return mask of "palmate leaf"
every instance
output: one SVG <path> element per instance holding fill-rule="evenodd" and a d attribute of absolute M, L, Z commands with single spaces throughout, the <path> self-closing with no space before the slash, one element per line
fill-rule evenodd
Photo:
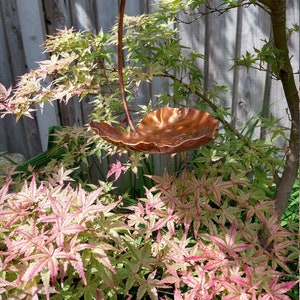
<path fill-rule="evenodd" d="M 157 300 L 158 298 L 158 292 L 157 288 L 169 288 L 169 286 L 167 285 L 163 285 L 160 280 L 156 279 L 155 278 L 157 271 L 158 270 L 154 270 L 154 271 L 149 274 L 148 274 L 146 279 L 143 279 L 139 278 L 138 280 L 139 286 L 137 294 L 137 298 L 138 300 L 143 299 L 143 296 L 147 293 L 151 300 Z"/>
<path fill-rule="evenodd" d="M 123 165 L 120 160 L 116 160 L 116 162 L 111 164 L 108 172 L 106 176 L 107 179 L 113 175 L 115 176 L 114 181 L 118 180 L 123 171 L 125 173 L 127 170 L 128 169 L 124 166 Z"/>
<path fill-rule="evenodd" d="M 272 299 L 284 300 L 288 300 L 291 298 L 284 294 L 288 291 L 297 283 L 293 281 L 285 282 L 277 282 L 279 281 L 279 277 L 278 276 L 273 279 L 268 287 L 266 287 L 266 289 L 267 295 L 258 299 L 262 300 L 266 300 L 271 298 Z"/>
<path fill-rule="evenodd" d="M 202 262 L 203 262 L 207 261 L 205 265 L 203 267 L 204 270 L 213 271 L 220 269 L 227 266 L 228 265 L 230 265 L 230 260 L 227 258 L 225 253 L 221 251 L 219 251 L 210 245 L 205 245 L 198 242 L 198 247 L 201 252 L 202 253 L 197 256 L 196 254 L 196 257 L 192 257 L 195 261 Z"/>
<path fill-rule="evenodd" d="M 115 269 L 111 263 L 109 257 L 106 252 L 101 248 L 103 248 L 103 244 L 102 246 L 97 246 L 93 249 L 92 254 L 95 259 L 100 263 L 106 267 L 114 274 L 116 274 L 116 270 Z M 107 244 L 105 248 L 107 249 L 114 250 L 113 247 L 108 244 Z"/>
<path fill-rule="evenodd" d="M 11 178 L 7 178 L 3 185 L 1 186 L 0 191 L 0 205 L 2 205 L 7 198 L 12 196 L 11 195 L 11 194 L 8 195 L 9 190 L 10 186 L 11 182 L 12 184 L 12 180 Z"/>
<path fill-rule="evenodd" d="M 9 185 L 5 184 L 1 190 L 3 191 L 3 197 L 1 200 L 3 201 L 3 205 L 0 209 L 0 217 L 2 218 L 2 222 L 6 221 L 6 227 L 9 227 L 22 220 L 26 219 L 26 216 L 30 216 L 33 212 L 32 211 L 32 207 L 37 200 L 42 198 L 41 194 L 43 193 L 43 187 L 37 187 L 35 177 L 33 177 L 30 183 L 25 182 L 20 192 L 18 193 L 10 193 L 4 197 L 4 193 L 8 192 Z M 10 181 L 7 182 L 10 183 Z"/>
<path fill-rule="evenodd" d="M 187 238 L 187 236 L 183 234 L 181 238 L 178 237 L 174 237 L 173 239 L 168 236 L 162 236 L 161 239 L 161 243 L 167 244 L 166 245 L 165 249 L 169 249 L 165 255 L 165 259 L 169 261 L 173 261 L 173 268 L 186 269 L 187 266 L 190 266 L 191 257 L 194 257 L 194 260 L 196 261 L 195 257 L 197 257 L 196 253 L 198 249 L 197 245 L 190 245 L 191 241 L 192 242 L 190 238 Z"/>
<path fill-rule="evenodd" d="M 127 260 L 128 265 L 132 271 L 134 273 L 138 273 L 141 269 L 148 270 L 152 270 L 158 261 L 152 256 L 151 242 L 146 240 L 141 246 L 134 240 L 130 237 L 126 237 L 126 242 L 124 239 L 124 245 L 128 246 L 129 251 L 124 256 Z"/>
<path fill-rule="evenodd" d="M 169 284 L 174 285 L 175 289 L 179 289 L 181 284 L 181 279 L 178 273 L 176 268 L 173 267 L 173 265 L 166 262 L 165 265 L 168 272 L 168 275 L 161 280 L 160 282 L 165 285 L 165 284 Z"/>
<path fill-rule="evenodd" d="M 217 220 L 217 223 L 224 226 L 226 223 L 227 222 L 233 223 L 236 221 L 237 217 L 243 213 L 243 209 L 240 207 L 234 206 L 230 200 L 225 199 L 224 201 L 223 199 L 220 209 L 216 210 L 215 212 L 215 216 L 214 220 Z"/>
<path fill-rule="evenodd" d="M 219 177 L 215 177 L 210 179 L 208 178 L 206 183 L 207 191 L 208 193 L 213 195 L 213 201 L 220 206 L 221 205 L 222 195 L 230 197 L 228 198 L 234 200 L 236 197 L 236 190 L 233 188 L 239 185 L 246 185 L 245 180 L 241 180 L 240 178 L 234 178 L 231 180 L 226 180 L 221 176 Z"/>
<path fill-rule="evenodd" d="M 207 275 L 208 275 L 202 268 L 196 265 L 195 264 L 194 270 L 191 270 L 187 272 L 183 272 L 184 274 L 182 277 L 182 282 L 186 285 L 188 286 L 189 290 L 186 296 L 190 299 L 205 299 L 210 300 L 214 299 L 216 295 L 207 279 Z M 214 282 L 214 278 L 213 274 L 209 274 L 211 276 L 210 280 Z"/>
<path fill-rule="evenodd" d="M 54 248 L 54 246 L 51 242 L 48 247 L 38 244 L 36 245 L 40 252 L 27 256 L 21 260 L 23 262 L 30 261 L 29 266 L 22 277 L 22 279 L 25 283 L 37 276 L 43 269 L 47 267 L 50 272 L 51 281 L 54 286 L 58 273 L 59 269 L 59 265 L 58 258 L 67 258 L 68 254 L 64 252 L 61 248 Z"/>
<path fill-rule="evenodd" d="M 222 297 L 222 299 L 227 300 L 232 300 L 251 299 L 256 299 L 251 294 L 244 290 L 244 288 L 236 284 L 225 282 L 222 283 L 225 289 L 229 292 L 227 296 Z"/>
<path fill-rule="evenodd" d="M 215 236 L 210 235 L 210 239 L 218 246 L 220 250 L 231 257 L 237 257 L 237 253 L 240 252 L 247 250 L 255 246 L 248 243 L 238 241 L 236 223 L 234 222 L 229 230 L 226 230 L 225 239 Z"/>

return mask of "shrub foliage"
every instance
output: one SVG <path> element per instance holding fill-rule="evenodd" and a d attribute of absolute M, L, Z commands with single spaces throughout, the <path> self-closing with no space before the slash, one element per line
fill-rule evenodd
<path fill-rule="evenodd" d="M 117 150 L 82 128 L 69 128 L 55 132 L 54 145 L 46 154 L 48 160 L 40 161 L 45 155 L 20 166 L 7 165 L 0 177 L 0 298 L 7 299 L 221 299 L 227 300 L 240 299 L 297 299 L 297 260 L 298 255 L 297 208 L 299 182 L 295 182 L 290 198 L 290 205 L 281 218 L 275 208 L 276 180 L 285 167 L 282 157 L 286 154 L 271 143 L 279 136 L 285 138 L 286 132 L 276 126 L 276 120 L 254 116 L 240 132 L 231 126 L 228 110 L 219 104 L 218 97 L 226 88 L 217 84 L 212 91 L 204 91 L 202 74 L 196 63 L 203 55 L 184 48 L 174 36 L 178 33 L 174 22 L 179 22 L 178 13 L 185 13 L 197 19 L 201 14 L 199 8 L 206 4 L 206 8 L 223 13 L 236 6 L 256 3 L 226 1 L 214 10 L 204 1 L 161 1 L 151 14 L 125 18 L 125 41 L 126 64 L 124 75 L 129 102 L 133 103 L 137 95 L 139 85 L 156 77 L 169 79 L 175 94 L 164 94 L 140 109 L 142 115 L 162 105 L 188 106 L 192 97 L 195 107 L 211 112 L 223 124 L 216 140 L 211 144 L 189 153 L 189 159 L 183 158 L 176 172 L 159 175 L 149 173 L 152 157 L 130 154 L 128 162 L 122 163 L 119 155 L 96 186 L 92 184 L 83 165 L 90 167 L 90 155 L 114 154 Z M 63 30 L 47 39 L 45 47 L 50 56 L 49 60 L 40 63 L 40 67 L 21 77 L 14 91 L 2 89 L 0 108 L 19 117 L 30 114 L 36 105 L 57 100 L 67 102 L 73 95 L 83 99 L 86 95 L 94 95 L 94 110 L 90 118 L 115 123 L 122 111 L 115 58 L 116 32 L 116 26 L 109 35 L 85 33 Z M 139 189 L 129 188 L 127 194 L 117 195 L 114 189 L 123 177 L 125 172 L 131 172 Z M 268 42 L 261 50 L 254 49 L 260 60 L 278 54 Z M 270 140 L 250 140 L 255 126 L 262 126 Z M 249 54 L 236 62 L 249 68 L 259 59 Z M 280 72 L 273 63 L 271 75 L 280 79 Z M 262 66 L 268 61 L 260 61 L 258 66 Z"/>

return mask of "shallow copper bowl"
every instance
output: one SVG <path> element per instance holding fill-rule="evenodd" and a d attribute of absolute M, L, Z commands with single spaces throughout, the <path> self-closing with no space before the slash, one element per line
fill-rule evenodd
<path fill-rule="evenodd" d="M 217 120 L 210 116 L 207 112 L 203 112 L 196 109 L 182 108 L 173 108 L 165 107 L 150 113 L 143 119 L 138 127 L 137 132 L 129 131 L 123 131 L 104 122 L 91 121 L 90 125 L 97 134 L 107 141 L 113 144 L 130 150 L 147 153 L 176 153 L 194 149 L 209 142 L 215 138 L 215 134 L 218 128 Z"/>

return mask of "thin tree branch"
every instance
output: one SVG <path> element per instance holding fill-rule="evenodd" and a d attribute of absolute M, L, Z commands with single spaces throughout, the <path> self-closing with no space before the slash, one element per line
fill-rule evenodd
<path fill-rule="evenodd" d="M 207 97 L 203 94 L 197 90 L 193 90 L 194 94 L 198 96 L 200 98 L 210 106 L 215 113 L 216 111 L 217 115 L 213 117 L 217 118 L 225 127 L 226 127 L 232 132 L 236 135 L 236 137 L 242 141 L 247 146 L 251 148 L 251 146 L 248 139 L 242 134 L 237 130 L 228 122 L 226 120 L 223 116 L 218 113 L 218 106 L 215 104 Z M 187 89 L 192 91 L 192 89 L 189 84 L 186 83 L 179 79 L 175 76 L 171 74 L 167 73 L 163 73 L 161 74 L 157 74 L 157 76 L 170 78 L 171 79 L 175 82 L 179 83 Z"/>
<path fill-rule="evenodd" d="M 184 11 L 181 13 L 186 14 L 190 17 L 192 17 L 192 19 L 187 21 L 182 19 L 183 18 L 177 17 L 175 18 L 177 22 L 185 24 L 191 24 L 196 21 L 202 17 L 212 14 L 216 13 L 220 15 L 222 15 L 225 13 L 229 12 L 230 10 L 242 7 L 246 8 L 252 5 L 258 6 L 259 7 L 269 14 L 271 12 L 270 11 L 267 5 L 257 2 L 249 1 L 245 2 L 241 1 L 236 4 L 236 5 L 232 6 L 228 6 L 224 7 L 224 3 L 214 7 L 209 5 L 208 3 L 203 6 L 207 9 L 203 12 L 203 7 L 200 7 L 195 10 L 196 11 L 192 13 L 189 11 Z"/>
<path fill-rule="evenodd" d="M 272 9 L 273 5 L 273 0 L 259 0 L 259 2 L 270 9 Z"/>

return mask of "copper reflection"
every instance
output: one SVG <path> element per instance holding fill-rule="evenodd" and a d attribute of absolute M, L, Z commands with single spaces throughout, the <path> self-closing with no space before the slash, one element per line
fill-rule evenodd
<path fill-rule="evenodd" d="M 173 108 L 165 107 L 150 113 L 142 120 L 136 132 L 130 131 L 125 131 L 114 127 L 104 122 L 91 121 L 90 125 L 97 134 L 107 141 L 113 144 L 130 150 L 147 153 L 177 153 L 193 149 L 208 143 L 215 138 L 215 134 L 218 128 L 217 120 L 210 116 L 207 112 L 203 112 L 196 109 L 182 108 Z"/>

